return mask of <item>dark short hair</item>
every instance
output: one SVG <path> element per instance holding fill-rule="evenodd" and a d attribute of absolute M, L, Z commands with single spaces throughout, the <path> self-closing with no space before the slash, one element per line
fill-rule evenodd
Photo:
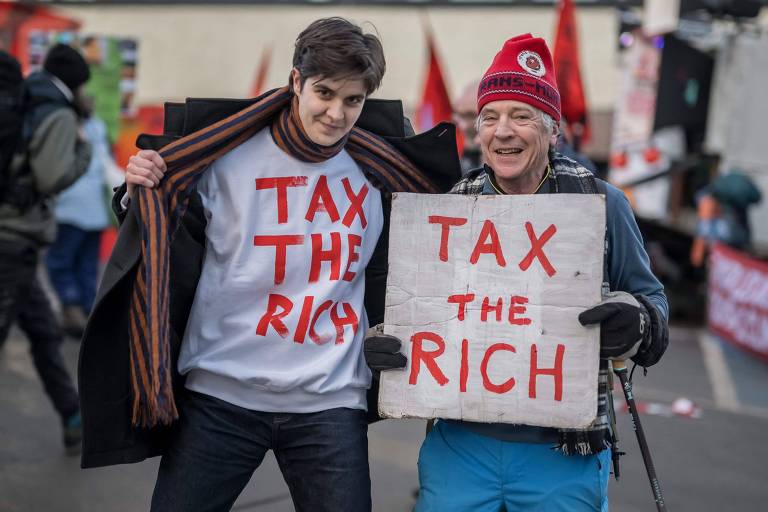
<path fill-rule="evenodd" d="M 299 72 L 302 86 L 308 77 L 334 78 L 349 77 L 363 80 L 368 95 L 379 87 L 386 68 L 383 50 L 380 40 L 373 34 L 364 34 L 361 28 L 340 16 L 316 20 L 300 33 L 296 40 L 292 64 Z"/>

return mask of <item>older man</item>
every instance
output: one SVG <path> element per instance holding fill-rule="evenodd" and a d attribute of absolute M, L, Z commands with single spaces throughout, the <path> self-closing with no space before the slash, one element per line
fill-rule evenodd
<path fill-rule="evenodd" d="M 422 446 L 419 459 L 421 493 L 415 511 L 576 511 L 607 511 L 607 486 L 611 456 L 612 433 L 607 412 L 609 360 L 632 359 L 645 368 L 657 362 L 667 346 L 667 303 L 661 283 L 652 275 L 640 233 L 628 203 L 619 190 L 597 179 L 576 162 L 555 152 L 560 116 L 560 99 L 550 53 L 543 39 L 526 34 L 507 40 L 481 81 L 477 92 L 477 126 L 485 165 L 468 173 L 451 191 L 460 194 L 524 194 L 591 193 L 605 194 L 607 203 L 606 252 L 602 303 L 578 315 L 582 325 L 601 324 L 598 412 L 594 423 L 582 431 L 503 424 L 483 424 L 439 419 Z"/>

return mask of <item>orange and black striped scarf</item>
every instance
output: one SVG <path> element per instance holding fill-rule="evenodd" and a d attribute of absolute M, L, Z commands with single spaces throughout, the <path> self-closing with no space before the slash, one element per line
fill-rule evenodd
<path fill-rule="evenodd" d="M 158 188 L 137 187 L 133 200 L 138 203 L 141 233 L 141 255 L 133 288 L 130 316 L 130 344 L 132 403 L 132 422 L 135 426 L 150 427 L 160 424 L 169 424 L 178 417 L 172 390 L 169 323 L 169 253 L 174 234 L 186 210 L 189 197 L 199 179 L 212 162 L 248 139 L 269 125 L 273 139 L 287 153 L 303 161 L 314 162 L 324 161 L 345 148 L 374 185 L 386 192 L 437 192 L 437 188 L 430 179 L 403 155 L 381 137 L 356 127 L 343 139 L 333 146 L 327 147 L 314 144 L 302 129 L 291 93 L 284 86 L 251 106 L 229 117 L 167 145 L 159 151 L 167 166 L 166 173 Z"/>

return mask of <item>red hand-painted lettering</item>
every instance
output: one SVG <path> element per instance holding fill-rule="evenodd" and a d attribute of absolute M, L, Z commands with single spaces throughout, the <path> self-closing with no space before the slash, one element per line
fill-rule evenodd
<path fill-rule="evenodd" d="M 287 246 L 292 245 L 302 245 L 305 238 L 301 235 L 255 235 L 253 241 L 254 246 L 271 246 L 275 247 L 274 283 L 277 285 L 283 283 L 285 276 L 286 258 Z"/>
<path fill-rule="evenodd" d="M 309 325 L 314 300 L 314 296 L 305 296 L 302 306 L 302 308 L 294 336 L 294 341 L 298 343 L 304 343 Z"/>
<path fill-rule="evenodd" d="M 504 343 L 497 343 L 490 346 L 486 351 L 481 364 L 480 370 L 484 388 L 489 391 L 494 393 L 501 394 L 505 393 L 511 390 L 515 384 L 515 379 L 511 377 L 508 380 L 501 384 L 495 384 L 490 381 L 487 372 L 489 362 L 491 357 L 496 351 L 503 350 L 515 353 L 516 349 L 511 345 Z"/>
<path fill-rule="evenodd" d="M 312 318 L 309 329 L 309 335 L 311 340 L 318 345 L 322 345 L 329 342 L 333 338 L 329 335 L 326 334 L 320 335 L 315 331 L 315 326 L 321 314 L 333 306 L 333 301 L 329 300 L 325 300 L 318 308 L 315 312 Z"/>
<path fill-rule="evenodd" d="M 564 344 L 557 344 L 554 367 L 550 368 L 538 368 L 538 350 L 536 344 L 531 344 L 530 356 L 529 398 L 536 398 L 536 378 L 540 375 L 550 375 L 555 379 L 554 394 L 554 401 L 562 401 L 563 359 L 565 348 Z"/>
<path fill-rule="evenodd" d="M 363 209 L 363 204 L 368 192 L 368 186 L 364 184 L 356 195 L 353 190 L 347 177 L 341 180 L 346 193 L 346 194 L 350 201 L 350 205 L 344 216 L 342 223 L 349 228 L 354 220 L 355 216 L 359 216 L 362 228 L 367 227 L 367 221 Z"/>
<path fill-rule="evenodd" d="M 458 320 L 463 321 L 465 318 L 465 308 L 466 304 L 473 301 L 476 295 L 472 293 L 467 294 L 457 294 L 449 296 L 447 300 L 449 304 L 450 303 L 454 303 L 459 304 L 458 313 Z"/>
<path fill-rule="evenodd" d="M 361 246 L 362 242 L 362 237 L 355 234 L 348 234 L 348 259 L 343 278 L 346 281 L 352 281 L 356 275 L 356 272 L 350 271 L 350 268 L 353 263 L 359 261 L 359 255 L 356 251 L 356 248 Z"/>
<path fill-rule="evenodd" d="M 467 219 L 465 218 L 452 217 L 433 215 L 435 216 L 429 216 L 428 219 L 430 224 L 441 224 L 441 237 L 439 253 L 439 257 L 441 261 L 448 261 L 448 243 L 450 227 L 455 226 L 461 226 L 467 223 Z"/>
<path fill-rule="evenodd" d="M 267 310 L 261 318 L 256 329 L 256 334 L 262 336 L 266 336 L 268 326 L 271 325 L 282 338 L 288 337 L 289 331 L 281 319 L 289 314 L 292 309 L 293 305 L 292 301 L 288 298 L 279 294 L 270 294 L 268 300 Z M 282 309 L 281 313 L 277 313 L 278 308 Z"/>
<path fill-rule="evenodd" d="M 288 215 L 287 188 L 294 187 L 307 186 L 307 176 L 288 176 L 284 177 L 256 178 L 255 182 L 256 184 L 256 190 L 262 190 L 275 188 L 277 192 L 277 200 L 278 224 L 287 223 Z"/>
<path fill-rule="evenodd" d="M 501 321 L 502 310 L 503 306 L 503 301 L 500 296 L 497 301 L 495 306 L 491 306 L 489 302 L 489 297 L 485 297 L 482 303 L 481 310 L 481 321 L 486 322 L 489 313 L 494 311 L 497 323 Z"/>
<path fill-rule="evenodd" d="M 414 334 L 411 338 L 412 343 L 411 364 L 411 370 L 408 384 L 415 385 L 417 382 L 421 367 L 421 363 L 424 363 L 432 376 L 439 385 L 443 386 L 448 383 L 448 380 L 434 360 L 445 352 L 445 341 L 438 335 L 432 332 L 422 331 Z M 430 341 L 437 345 L 437 350 L 429 351 L 424 350 L 423 344 L 425 340 Z"/>
<path fill-rule="evenodd" d="M 340 218 L 337 207 L 334 201 L 333 197 L 327 184 L 327 176 L 321 175 L 314 189 L 305 218 L 308 222 L 313 222 L 316 214 L 319 211 L 327 213 L 332 222 L 337 222 Z"/>
<path fill-rule="evenodd" d="M 462 339 L 461 350 L 460 373 L 460 392 L 465 393 L 467 388 L 468 372 L 468 339 Z"/>
<path fill-rule="evenodd" d="M 551 277 L 557 273 L 551 264 L 543 251 L 544 244 L 556 233 L 557 229 L 555 225 L 551 224 L 542 234 L 540 238 L 537 238 L 532 226 L 531 222 L 525 222 L 525 228 L 531 244 L 531 249 L 519 264 L 519 268 L 524 271 L 528 269 L 533 261 L 534 257 L 538 259 L 548 276 Z"/>
<path fill-rule="evenodd" d="M 477 241 L 470 258 L 470 263 L 476 264 L 479 258 L 480 254 L 494 254 L 498 265 L 502 267 L 506 267 L 506 263 L 499 241 L 498 234 L 493 223 L 489 220 L 485 220 Z M 491 241 L 486 241 L 489 237 Z"/>
<path fill-rule="evenodd" d="M 323 250 L 323 238 L 322 234 L 316 233 L 311 234 L 312 254 L 309 278 L 310 284 L 319 280 L 320 271 L 322 262 L 326 261 L 331 263 L 330 281 L 339 280 L 340 276 L 341 252 L 341 236 L 339 232 L 330 232 L 331 242 L 331 248 L 328 250 Z"/>
<path fill-rule="evenodd" d="M 335 327 L 336 331 L 336 339 L 335 344 L 344 344 L 344 329 L 345 325 L 351 325 L 353 336 L 355 335 L 358 327 L 358 318 L 352 306 L 346 302 L 341 304 L 346 316 L 340 318 L 337 311 L 338 303 L 335 304 L 330 313 L 331 320 Z"/>
<path fill-rule="evenodd" d="M 531 319 L 526 317 L 519 317 L 515 316 L 525 314 L 527 310 L 526 306 L 514 305 L 517 304 L 528 304 L 528 298 L 521 296 L 512 296 L 511 301 L 508 320 L 511 325 L 531 325 Z"/>

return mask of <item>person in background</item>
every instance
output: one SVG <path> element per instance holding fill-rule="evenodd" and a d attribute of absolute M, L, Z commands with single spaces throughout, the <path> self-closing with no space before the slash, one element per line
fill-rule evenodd
<path fill-rule="evenodd" d="M 748 207 L 761 203 L 762 194 L 753 181 L 743 173 L 736 170 L 727 174 L 721 175 L 697 194 L 698 227 L 691 251 L 691 263 L 697 267 L 703 266 L 709 247 L 714 243 L 718 242 L 742 251 L 750 251 L 752 242 L 751 228 L 748 216 Z"/>
<path fill-rule="evenodd" d="M 457 127 L 458 131 L 463 138 L 463 148 L 460 159 L 463 174 L 469 171 L 481 165 L 482 159 L 475 123 L 477 117 L 476 104 L 476 93 L 479 82 L 477 80 L 473 80 L 466 85 L 455 99 L 453 105 L 453 120 Z"/>
<path fill-rule="evenodd" d="M 562 155 L 567 157 L 576 162 L 591 172 L 597 177 L 602 179 L 604 177 L 598 174 L 598 169 L 594 162 L 593 162 L 583 153 L 575 149 L 572 144 L 570 144 L 564 132 L 560 130 L 555 148 L 556 151 Z"/>
<path fill-rule="evenodd" d="M 85 114 L 86 118 L 82 125 L 85 136 L 94 149 L 87 172 L 71 186 L 60 193 L 55 200 L 55 215 L 57 223 L 57 237 L 46 254 L 46 263 L 51 283 L 60 301 L 62 309 L 62 327 L 68 335 L 79 340 L 83 333 L 87 316 L 90 312 L 96 292 L 100 246 L 102 231 L 112 223 L 112 213 L 109 209 L 105 194 L 113 186 L 118 186 L 122 181 L 122 174 L 118 170 L 115 178 L 115 165 L 111 157 L 106 126 L 104 122 L 93 114 L 93 98 L 87 97 L 84 101 Z"/>
<path fill-rule="evenodd" d="M 79 129 L 79 114 L 82 110 L 82 88 L 90 76 L 88 65 L 78 51 L 60 43 L 49 50 L 42 70 L 31 74 L 23 84 L 24 114 L 20 147 L 10 166 L 10 181 L 0 200 L 0 344 L 7 337 L 12 324 L 16 322 L 29 339 L 34 365 L 64 427 L 64 445 L 68 452 L 77 453 L 81 440 L 82 432 L 78 395 L 61 355 L 61 346 L 64 336 L 49 299 L 42 288 L 36 272 L 40 250 L 54 241 L 56 225 L 52 213 L 51 199 L 84 174 L 91 159 L 92 149 Z"/>

